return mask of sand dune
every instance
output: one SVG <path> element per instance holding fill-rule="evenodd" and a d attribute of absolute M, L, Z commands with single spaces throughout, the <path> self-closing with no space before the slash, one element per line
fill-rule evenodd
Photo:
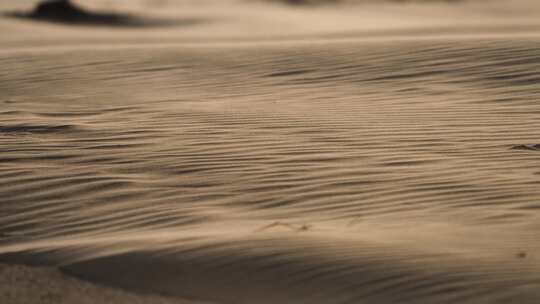
<path fill-rule="evenodd" d="M 507 7 L 516 14 L 500 19 L 505 4 L 497 2 L 482 12 L 476 2 L 418 4 L 322 8 L 297 8 L 263 3 L 205 1 L 201 4 L 168 2 L 164 8 L 117 7 L 121 10 L 165 19 L 180 11 L 178 18 L 199 18 L 212 21 L 191 26 L 109 29 L 38 23 L 10 18 L 2 18 L 0 54 L 0 263 L 0 295 L 9 295 L 9 303 L 71 303 L 76 300 L 104 303 L 182 303 L 191 298 L 223 303 L 374 303 L 538 303 L 540 298 L 539 187 L 539 24 L 533 12 L 515 3 Z M 88 8 L 108 8 L 105 2 L 95 1 Z M 8 12 L 23 4 L 2 4 Z M 386 22 L 378 27 L 372 23 L 379 17 Z M 10 27 L 27 35 L 10 33 Z M 372 18 L 355 20 L 364 13 Z"/>

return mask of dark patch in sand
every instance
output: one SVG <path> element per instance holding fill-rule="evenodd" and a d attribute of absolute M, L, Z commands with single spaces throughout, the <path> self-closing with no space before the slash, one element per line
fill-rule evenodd
<path fill-rule="evenodd" d="M 267 0 L 273 2 L 279 2 L 284 3 L 290 5 L 330 5 L 344 3 L 354 3 L 354 1 L 344 0 Z M 405 3 L 420 2 L 424 1 L 425 2 L 446 2 L 450 3 L 459 2 L 463 0 L 433 0 L 429 1 L 425 0 L 388 0 L 385 2 Z"/>
<path fill-rule="evenodd" d="M 52 126 L 42 125 L 0 125 L 0 133 L 24 133 L 43 134 L 47 134 L 62 133 L 71 132 L 75 131 L 76 127 L 71 125 L 56 125 Z"/>
<path fill-rule="evenodd" d="M 306 231 L 311 230 L 312 226 L 308 224 L 305 224 L 297 225 L 284 222 L 277 221 L 259 228 L 254 232 L 261 232 L 276 227 L 283 227 L 291 229 L 291 230 L 300 232 L 301 231 Z"/>
<path fill-rule="evenodd" d="M 74 25 L 108 26 L 115 27 L 149 27 L 172 26 L 186 26 L 199 24 L 206 21 L 198 18 L 172 19 L 163 19 L 149 18 L 126 14 L 103 12 L 91 12 L 68 1 L 46 1 L 38 4 L 34 10 L 30 12 L 9 12 L 4 15 L 9 17 L 65 24 Z"/>
<path fill-rule="evenodd" d="M 515 145 L 511 148 L 514 150 L 521 150 L 536 151 L 540 151 L 540 144 L 522 144 L 518 145 Z"/>
<path fill-rule="evenodd" d="M 19 115 L 26 113 L 22 111 L 3 111 L 5 112 L 0 112 L 1 117 L 2 116 L 6 116 Z"/>
<path fill-rule="evenodd" d="M 341 0 L 273 0 L 273 2 L 281 2 L 292 5 L 304 5 L 323 4 L 335 4 L 340 2 L 344 2 Z"/>
<path fill-rule="evenodd" d="M 267 77 L 281 77 L 299 75 L 309 73 L 314 71 L 312 70 L 291 70 L 289 71 L 277 72 L 270 74 L 264 76 Z"/>

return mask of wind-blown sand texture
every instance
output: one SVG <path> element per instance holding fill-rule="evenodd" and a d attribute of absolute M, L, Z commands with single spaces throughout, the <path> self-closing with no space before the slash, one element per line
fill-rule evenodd
<path fill-rule="evenodd" d="M 121 27 L 73 26 L 13 18 L 8 12 L 28 10 L 33 1 L 2 1 L 0 24 L 0 258 L 0 293 L 14 303 L 83 303 L 187 303 L 185 299 L 235 304 L 449 303 L 472 304 L 505 303 L 535 304 L 540 302 L 540 6 L 537 1 L 483 1 L 390 3 L 349 3 L 321 6 L 291 6 L 270 1 L 114 1 L 84 1 L 89 10 L 122 12 L 155 20 L 176 20 L 175 26 Z"/>

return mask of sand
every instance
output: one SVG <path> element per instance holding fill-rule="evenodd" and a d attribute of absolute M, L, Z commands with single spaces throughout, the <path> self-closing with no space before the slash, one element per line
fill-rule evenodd
<path fill-rule="evenodd" d="M 42 304 L 53 304 L 76 303 L 86 304 L 95 303 L 109 303 L 113 304 L 134 303 L 181 304 L 203 304 L 203 302 L 181 300 L 177 298 L 169 298 L 157 296 L 140 295 L 136 295 L 126 292 L 92 284 L 75 279 L 64 275 L 57 270 L 50 268 L 42 268 L 30 267 L 19 265 L 10 265 L 0 264 L 0 297 L 5 304 L 31 303 Z"/>
<path fill-rule="evenodd" d="M 17 17 L 12 13 L 31 9 L 33 1 L 0 2 L 0 84 L 0 264 L 0 295 L 10 303 L 195 303 L 193 299 L 228 304 L 458 303 L 462 304 L 539 303 L 540 299 L 540 151 L 540 89 L 540 5 L 535 1 L 349 1 L 339 4 L 307 6 L 264 1 L 79 1 L 87 11 L 127 15 L 140 21 L 137 26 L 88 23 L 59 23 Z"/>

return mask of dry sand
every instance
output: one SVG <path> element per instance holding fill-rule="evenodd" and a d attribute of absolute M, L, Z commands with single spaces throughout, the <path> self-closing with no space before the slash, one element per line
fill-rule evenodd
<path fill-rule="evenodd" d="M 126 303 L 133 304 L 144 303 L 167 304 L 203 304 L 203 302 L 193 301 L 186 301 L 175 298 L 169 298 L 157 296 L 137 295 L 122 291 L 92 284 L 69 277 L 52 268 L 44 268 L 30 267 L 18 265 L 10 265 L 0 264 L 0 298 L 3 304 L 19 304 L 23 303 L 34 304 L 70 304 L 74 303 L 87 304 L 101 303 L 120 304 Z"/>
<path fill-rule="evenodd" d="M 90 1 L 83 1 L 90 10 L 132 14 L 141 20 L 164 21 L 127 26 L 58 24 L 4 16 L 0 17 L 0 263 L 0 303 L 23 303 L 185 303 L 183 299 L 199 299 L 228 304 L 458 303 L 463 304 L 540 303 L 540 102 L 540 6 L 537 1 L 415 1 L 406 3 L 358 1 L 322 6 L 290 6 L 269 1 Z M 33 1 L 0 2 L 1 12 L 30 9 Z"/>

